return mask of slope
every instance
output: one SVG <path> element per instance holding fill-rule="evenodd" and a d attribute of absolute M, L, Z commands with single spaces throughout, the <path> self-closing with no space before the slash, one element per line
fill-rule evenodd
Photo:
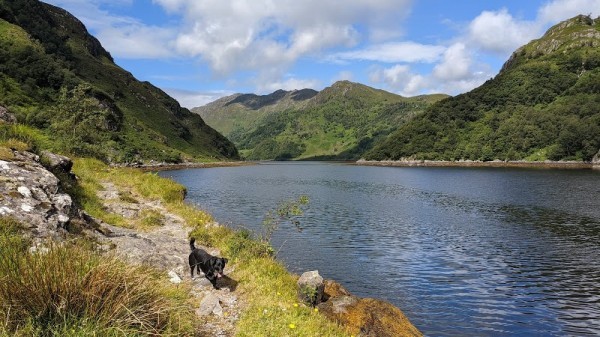
<path fill-rule="evenodd" d="M 552 27 L 542 38 L 533 41 L 515 51 L 497 76 L 470 92 L 436 103 L 422 115 L 404 125 L 366 155 L 367 159 L 377 160 L 410 158 L 415 159 L 448 160 L 468 159 L 473 160 L 571 160 L 590 161 L 600 148 L 600 43 L 600 20 L 581 15 Z"/>
<path fill-rule="evenodd" d="M 45 142 L 44 146 L 75 155 L 96 157 L 111 162 L 124 162 L 153 160 L 177 162 L 184 160 L 201 160 L 237 158 L 237 151 L 234 145 L 216 131 L 206 125 L 200 117 L 183 108 L 172 98 L 149 83 L 136 80 L 132 75 L 115 64 L 111 56 L 77 19 L 62 9 L 33 0 L 0 0 L 0 103 L 16 114 L 19 122 L 38 130 Z"/>
<path fill-rule="evenodd" d="M 248 159 L 260 160 L 269 159 L 283 160 L 296 159 L 356 159 L 396 127 L 423 111 L 431 103 L 446 97 L 445 95 L 433 95 L 407 98 L 360 84 L 347 81 L 340 81 L 316 94 L 303 90 L 291 93 L 295 94 L 304 93 L 295 105 L 276 105 L 270 108 L 256 111 L 248 109 L 241 113 L 233 114 L 225 108 L 213 109 L 211 118 L 206 113 L 208 124 L 222 116 L 220 123 L 211 124 L 218 130 L 225 132 Z M 227 102 L 239 101 L 245 97 L 263 97 L 263 100 L 283 92 L 276 92 L 267 96 L 234 96 L 227 98 Z M 224 106 L 224 102 L 219 102 L 219 106 Z M 239 119 L 229 117 L 234 115 Z"/>
<path fill-rule="evenodd" d="M 200 115 L 206 122 L 209 125 L 228 137 L 233 133 L 241 133 L 254 127 L 256 122 L 270 114 L 290 109 L 299 109 L 305 107 L 310 98 L 314 97 L 318 92 L 311 89 L 303 89 L 290 91 L 279 90 L 267 95 L 243 94 L 236 94 L 221 98 L 204 106 L 191 109 L 191 111 Z"/>

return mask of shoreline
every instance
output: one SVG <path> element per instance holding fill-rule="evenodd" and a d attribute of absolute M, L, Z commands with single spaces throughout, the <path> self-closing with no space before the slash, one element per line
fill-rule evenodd
<path fill-rule="evenodd" d="M 140 169 L 140 170 L 148 172 L 175 170 L 189 169 L 196 168 L 204 168 L 227 167 L 235 167 L 255 165 L 256 164 L 252 162 L 242 161 L 237 161 L 233 162 L 204 162 L 196 163 L 192 162 L 180 163 L 175 163 L 171 164 L 167 163 L 145 164 L 136 165 L 114 166 L 112 167 L 124 167 Z"/>
<path fill-rule="evenodd" d="M 541 162 L 527 161 L 447 161 L 425 160 L 373 161 L 359 160 L 353 164 L 361 166 L 405 167 L 472 167 L 476 168 L 481 167 L 504 168 L 528 168 L 551 169 L 600 169 L 600 163 L 572 161 L 545 161 Z"/>

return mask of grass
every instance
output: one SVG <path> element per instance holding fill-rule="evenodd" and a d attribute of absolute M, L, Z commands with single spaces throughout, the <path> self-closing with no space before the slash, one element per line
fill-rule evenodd
<path fill-rule="evenodd" d="M 101 259 L 96 253 L 75 244 L 61 246 L 51 245 L 47 254 L 32 254 L 25 252 L 30 245 L 14 233 L 19 231 L 12 226 L 9 235 L 0 235 L 0 304 L 0 337 L 16 335 L 27 336 L 55 336 L 190 335 L 194 329 L 188 302 L 187 282 L 178 287 L 170 286 L 154 269 L 128 265 L 113 258 Z M 267 242 L 256 239 L 249 231 L 234 231 L 226 227 L 209 225 L 214 221 L 209 214 L 184 202 L 185 187 L 155 174 L 127 168 L 111 168 L 99 161 L 91 159 L 75 159 L 74 170 L 78 177 L 77 202 L 81 203 L 86 211 L 110 220 L 112 216 L 95 196 L 97 191 L 103 189 L 101 182 L 111 182 L 121 191 L 130 191 L 119 196 L 139 200 L 157 200 L 169 211 L 183 218 L 199 244 L 219 248 L 223 257 L 228 257 L 235 271 L 228 276 L 238 281 L 237 291 L 244 306 L 236 331 L 236 336 L 349 336 L 344 329 L 326 319 L 312 308 L 299 303 L 296 294 L 297 276 L 292 275 L 273 256 L 273 250 Z M 151 226 L 160 225 L 162 215 L 150 211 L 145 217 Z"/>
<path fill-rule="evenodd" d="M 109 168 L 100 162 L 87 159 L 76 159 L 74 169 L 80 180 L 88 182 L 87 189 L 99 188 L 99 181 L 110 181 L 121 189 L 129 190 L 135 195 L 139 195 L 146 199 L 159 200 L 165 208 L 183 218 L 190 229 L 190 237 L 196 238 L 197 244 L 218 248 L 223 256 L 227 257 L 234 266 L 235 272 L 230 276 L 239 282 L 237 290 L 247 304 L 238 323 L 236 336 L 347 336 L 346 332 L 311 308 L 297 303 L 296 292 L 297 277 L 289 273 L 273 256 L 273 248 L 263 240 L 257 240 L 249 231 L 234 231 L 225 227 L 208 225 L 214 221 L 209 214 L 184 202 L 185 188 L 171 180 L 163 178 L 153 173 L 145 173 L 137 169 L 121 168 Z"/>
<path fill-rule="evenodd" d="M 43 336 L 91 336 L 194 335 L 194 314 L 187 300 L 187 288 L 171 286 L 157 271 L 146 267 L 129 265 L 112 257 L 102 256 L 90 249 L 88 245 L 77 242 L 59 245 L 48 243 L 46 251 L 28 252 L 29 242 L 20 235 L 20 224 L 8 218 L 0 218 L 0 335 Z"/>

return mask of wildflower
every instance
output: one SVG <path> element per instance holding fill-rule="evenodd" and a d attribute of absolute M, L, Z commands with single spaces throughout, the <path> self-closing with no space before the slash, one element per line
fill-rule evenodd
<path fill-rule="evenodd" d="M 298 303 L 294 303 L 293 305 L 294 307 L 298 307 Z"/>
<path fill-rule="evenodd" d="M 315 307 L 314 310 L 316 312 L 320 311 L 319 310 L 319 309 Z"/>
<path fill-rule="evenodd" d="M 295 329 L 296 327 L 296 325 L 292 323 L 290 323 L 289 326 L 290 329 Z"/>

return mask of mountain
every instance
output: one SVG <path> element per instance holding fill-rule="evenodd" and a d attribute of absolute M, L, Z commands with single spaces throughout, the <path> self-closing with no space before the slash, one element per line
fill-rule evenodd
<path fill-rule="evenodd" d="M 191 110 L 201 114 L 208 124 L 227 135 L 236 145 L 246 158 L 255 160 L 264 159 L 286 160 L 291 159 L 357 159 L 367 150 L 401 124 L 422 112 L 430 104 L 448 96 L 445 95 L 431 95 L 407 98 L 360 84 L 347 81 L 339 81 L 319 92 L 308 89 L 289 92 L 279 91 L 263 96 L 238 94 L 223 98 L 206 106 Z"/>
<path fill-rule="evenodd" d="M 375 160 L 408 158 L 412 159 L 453 160 L 467 159 L 476 160 L 569 160 L 590 161 L 600 149 L 600 20 L 581 15 L 560 23 L 549 29 L 544 36 L 516 50 L 502 68 L 498 75 L 472 91 L 437 103 L 390 135 L 386 140 L 367 153 L 365 158 Z"/>
<path fill-rule="evenodd" d="M 299 109 L 305 107 L 307 102 L 319 92 L 311 89 L 303 89 L 291 91 L 278 90 L 268 95 L 242 94 L 236 94 L 221 98 L 204 106 L 191 109 L 191 111 L 200 115 L 209 125 L 228 137 L 232 132 L 250 128 L 259 120 L 272 113 L 290 109 Z"/>
<path fill-rule="evenodd" d="M 229 140 L 205 124 L 199 116 L 182 107 L 172 98 L 148 82 L 140 82 L 129 73 L 115 64 L 112 57 L 101 45 L 98 40 L 89 34 L 83 24 L 65 10 L 34 0 L 0 0 L 0 105 L 7 107 L 24 127 L 17 129 L 13 128 L 4 132 L 4 138 L 26 139 L 36 146 L 49 148 L 68 154 L 96 157 L 111 162 L 123 162 L 155 160 L 177 162 L 183 160 L 204 160 L 238 158 L 237 149 Z"/>

